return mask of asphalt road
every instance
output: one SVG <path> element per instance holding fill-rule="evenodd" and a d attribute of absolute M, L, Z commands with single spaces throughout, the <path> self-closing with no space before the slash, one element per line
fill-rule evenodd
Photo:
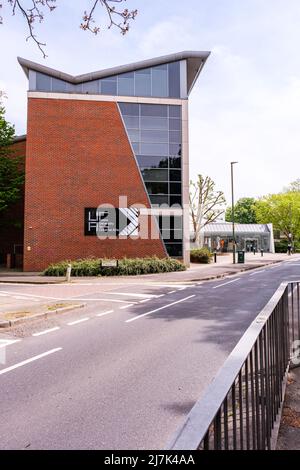
<path fill-rule="evenodd" d="M 205 389 L 251 322 L 267 302 L 281 282 L 300 278 L 300 261 L 291 261 L 217 281 L 188 286 L 144 285 L 113 285 L 105 292 L 95 284 L 86 287 L 84 292 L 77 286 L 46 286 L 0 285 L 0 294 L 11 295 L 68 298 L 84 299 L 87 305 L 83 309 L 6 334 L 0 334 L 0 348 L 4 346 L 4 339 L 12 342 L 5 348 L 6 362 L 0 365 L 0 449 L 162 449 Z"/>

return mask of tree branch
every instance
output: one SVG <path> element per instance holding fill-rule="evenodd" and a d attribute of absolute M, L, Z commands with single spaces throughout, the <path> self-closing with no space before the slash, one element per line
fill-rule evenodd
<path fill-rule="evenodd" d="M 117 9 L 117 4 L 124 4 L 125 0 L 93 0 L 92 5 L 89 11 L 84 11 L 83 20 L 80 25 L 81 30 L 87 30 L 95 34 L 100 33 L 100 27 L 96 25 L 93 27 L 94 19 L 94 15 L 96 10 L 99 5 L 104 8 L 107 14 L 109 21 L 108 29 L 115 27 L 119 29 L 124 36 L 129 30 L 130 21 L 135 19 L 137 15 L 137 10 Z M 31 8 L 26 7 L 23 0 L 6 0 L 11 7 L 13 16 L 19 11 L 25 19 L 29 33 L 26 40 L 32 39 L 36 44 L 45 59 L 46 55 L 44 48 L 46 44 L 38 39 L 34 33 L 34 23 L 36 22 L 43 23 L 45 10 L 52 12 L 57 7 L 56 0 L 31 0 L 32 4 Z M 0 24 L 3 24 L 3 19 L 0 15 Z M 0 3 L 0 11 L 2 7 L 2 3 Z"/>

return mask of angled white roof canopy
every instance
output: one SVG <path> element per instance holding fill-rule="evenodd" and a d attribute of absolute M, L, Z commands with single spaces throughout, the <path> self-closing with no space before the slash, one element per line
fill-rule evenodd
<path fill-rule="evenodd" d="M 168 55 L 124 65 L 98 71 L 75 76 L 56 70 L 40 64 L 18 57 L 18 61 L 22 67 L 27 77 L 29 77 L 29 70 L 35 71 L 66 81 L 70 83 L 77 84 L 121 74 L 164 64 L 183 60 L 187 60 L 187 77 L 188 93 L 190 92 L 201 71 L 201 70 L 210 54 L 210 52 L 204 51 L 185 51 Z"/>

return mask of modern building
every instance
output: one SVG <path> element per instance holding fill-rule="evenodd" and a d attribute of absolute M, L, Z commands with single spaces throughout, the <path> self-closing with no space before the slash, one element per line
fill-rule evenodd
<path fill-rule="evenodd" d="M 241 224 L 235 223 L 235 237 L 237 250 L 245 250 L 246 252 L 263 250 L 265 252 L 275 253 L 274 243 L 273 228 L 273 224 Z M 203 231 L 204 245 L 210 249 L 222 252 L 233 252 L 233 246 L 232 223 L 228 222 L 216 223 L 212 223 L 205 226 Z"/>
<path fill-rule="evenodd" d="M 188 102 L 189 95 L 208 57 L 210 52 L 183 52 L 77 76 L 70 75 L 21 58 L 18 59 L 29 81 L 26 151 L 24 230 L 24 271 L 40 271 L 51 263 L 66 259 L 76 259 L 90 256 L 119 258 L 124 257 L 173 256 L 189 262 L 189 179 Z"/>

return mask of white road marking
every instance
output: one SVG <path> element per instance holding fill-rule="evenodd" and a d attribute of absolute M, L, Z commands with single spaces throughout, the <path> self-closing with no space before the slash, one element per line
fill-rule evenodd
<path fill-rule="evenodd" d="M 141 300 L 140 303 L 144 303 L 149 301 L 152 299 L 148 298 L 147 299 Z"/>
<path fill-rule="evenodd" d="M 193 287 L 196 285 L 188 285 L 172 284 L 153 284 L 153 286 L 160 287 L 161 287 L 177 288 L 177 289 L 189 287 Z"/>
<path fill-rule="evenodd" d="M 126 305 L 119 308 L 121 309 L 126 309 L 133 306 L 135 304 L 130 304 L 128 305 Z"/>
<path fill-rule="evenodd" d="M 148 294 L 130 293 L 112 292 L 105 292 L 105 295 L 120 295 L 133 297 L 140 298 L 156 298 L 157 296 L 158 295 L 152 294 Z"/>
<path fill-rule="evenodd" d="M 171 303 L 156 309 L 150 311 L 125 321 L 127 323 L 129 323 L 136 320 L 151 314 L 156 312 L 170 307 L 174 305 L 185 301 L 191 298 L 195 297 L 195 295 L 192 295 L 187 297 Z"/>
<path fill-rule="evenodd" d="M 229 284 L 236 282 L 241 279 L 239 278 L 232 280 L 225 283 L 221 284 L 217 286 L 214 286 L 213 289 L 216 289 L 226 285 Z"/>
<path fill-rule="evenodd" d="M 16 340 L 0 339 L 0 348 L 8 346 L 21 341 L 20 339 Z"/>
<path fill-rule="evenodd" d="M 80 323 L 84 322 L 90 319 L 89 317 L 87 317 L 71 322 L 67 323 L 67 325 L 71 326 L 76 325 Z"/>
<path fill-rule="evenodd" d="M 59 348 L 53 349 L 39 355 L 33 357 L 29 359 L 23 361 L 7 368 L 0 370 L 0 375 L 11 371 L 22 366 L 49 355 L 59 351 L 63 349 L 60 346 Z"/>
<path fill-rule="evenodd" d="M 264 270 L 257 271 L 250 274 L 250 276 L 252 276 L 265 272 L 265 268 Z"/>
<path fill-rule="evenodd" d="M 107 311 L 106 311 L 102 313 L 96 314 L 97 317 L 101 317 L 109 314 L 114 312 L 113 310 L 109 310 Z"/>
<path fill-rule="evenodd" d="M 168 294 L 172 294 L 176 292 L 176 290 L 175 290 L 168 292 Z"/>
<path fill-rule="evenodd" d="M 40 332 L 32 334 L 32 336 L 35 336 L 33 337 L 44 335 L 49 333 L 60 329 L 60 327 L 52 327 L 54 328 L 44 330 Z"/>
<path fill-rule="evenodd" d="M 128 303 L 129 301 L 113 299 L 99 298 L 80 298 L 75 296 L 73 297 L 68 297 L 70 298 L 62 297 L 64 298 L 58 297 L 42 296 L 34 294 L 22 294 L 22 297 L 25 296 L 32 300 L 33 297 L 36 298 L 48 300 L 69 301 L 75 301 L 73 300 L 80 301 L 100 301 L 113 302 L 124 303 Z M 7 294 L 8 294 L 12 296 L 17 294 L 19 293 L 7 291 L 0 291 Z M 138 302 L 134 302 L 132 303 L 136 303 Z"/>
<path fill-rule="evenodd" d="M 8 295 L 9 294 L 0 293 L 0 296 L 7 297 Z"/>

